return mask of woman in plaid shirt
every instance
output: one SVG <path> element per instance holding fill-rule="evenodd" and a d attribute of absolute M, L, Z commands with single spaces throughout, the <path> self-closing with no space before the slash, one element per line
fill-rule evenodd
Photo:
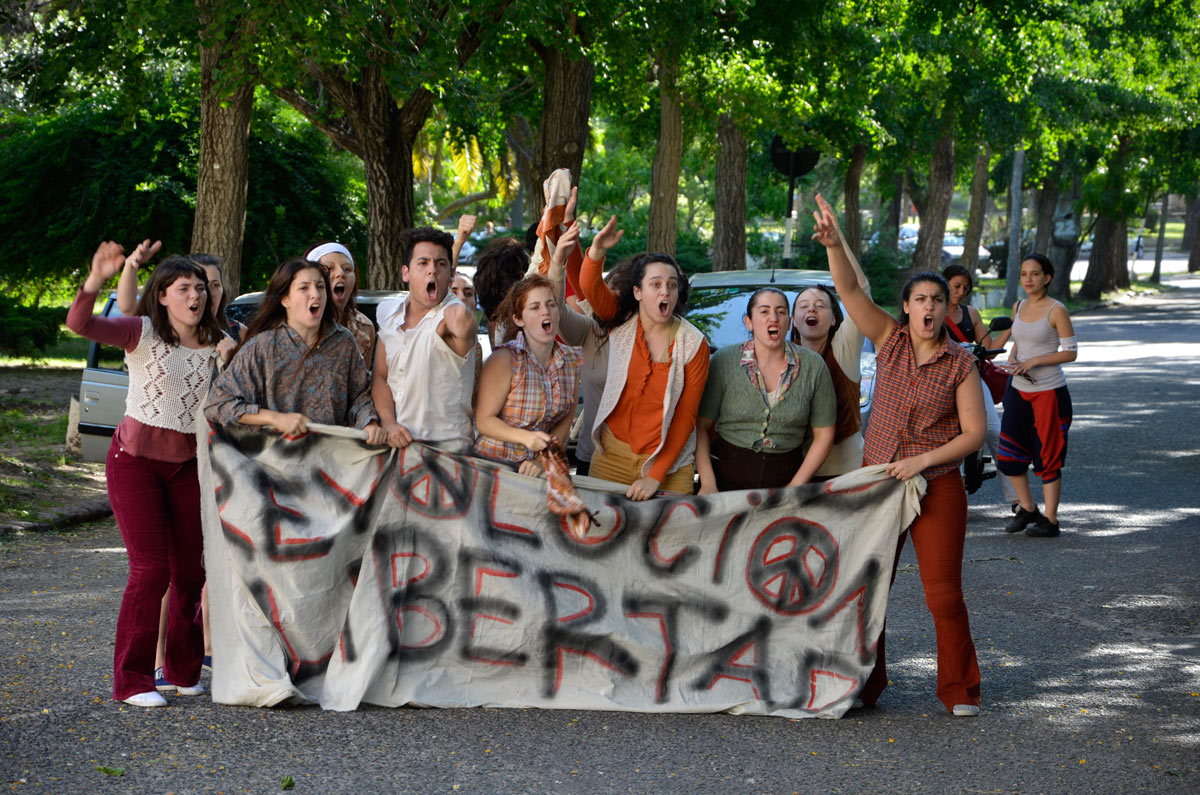
<path fill-rule="evenodd" d="M 931 272 L 915 274 L 902 289 L 902 308 L 898 321 L 876 305 L 860 286 L 845 251 L 834 214 L 819 194 L 815 238 L 826 247 L 831 274 L 848 314 L 877 348 L 874 406 L 864 441 L 864 465 L 885 464 L 888 474 L 903 481 L 921 474 L 928 484 L 919 516 L 898 540 L 896 562 L 907 536 L 912 535 L 926 602 L 934 618 L 937 643 L 937 696 L 955 717 L 979 715 L 980 675 L 961 587 L 962 562 L 966 524 L 966 494 L 958 468 L 963 457 L 983 445 L 986 423 L 980 380 L 972 358 L 948 336 L 944 328 L 950 294 L 944 278 Z M 887 684 L 883 633 L 877 647 L 875 667 L 861 692 L 862 703 L 872 707 Z"/>
<path fill-rule="evenodd" d="M 581 353 L 556 341 L 560 313 L 550 281 L 538 274 L 524 278 L 512 286 L 497 312 L 498 320 L 504 323 L 506 341 L 495 350 L 483 367 L 477 398 L 475 453 L 488 458 L 518 464 L 520 473 L 537 477 L 544 473 L 535 456 L 557 437 L 560 448 L 564 449 L 578 399 Z"/>

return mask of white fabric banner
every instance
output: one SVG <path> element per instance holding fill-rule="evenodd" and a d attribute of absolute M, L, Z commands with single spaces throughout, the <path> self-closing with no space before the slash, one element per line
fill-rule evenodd
<path fill-rule="evenodd" d="M 888 583 L 897 536 L 917 514 L 924 481 L 897 482 L 873 466 L 821 485 L 631 502 L 592 479 L 578 478 L 579 494 L 598 521 L 579 542 L 547 508 L 545 482 L 487 462 L 414 444 L 400 452 L 367 447 L 363 441 L 313 433 L 294 441 L 255 432 L 214 429 L 201 449 L 205 550 L 214 654 L 213 699 L 220 703 L 264 706 L 315 702 L 330 710 L 353 710 L 360 704 L 527 707 L 678 712 L 730 711 L 791 717 L 841 716 L 868 676 L 886 608 Z"/>

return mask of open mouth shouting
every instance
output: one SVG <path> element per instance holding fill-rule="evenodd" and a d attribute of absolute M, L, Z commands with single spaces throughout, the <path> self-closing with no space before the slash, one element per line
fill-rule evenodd
<path fill-rule="evenodd" d="M 553 334 L 553 324 L 550 318 L 546 318 L 541 321 L 541 328 L 543 332 L 547 335 Z"/>
<path fill-rule="evenodd" d="M 934 316 L 930 313 L 926 313 L 922 318 L 922 328 L 927 333 L 932 333 L 934 329 L 934 325 L 935 321 Z"/>
<path fill-rule="evenodd" d="M 425 286 L 425 296 L 431 304 L 437 302 L 437 292 L 438 292 L 436 280 L 430 279 Z"/>
<path fill-rule="evenodd" d="M 333 282 L 332 286 L 332 293 L 335 300 L 340 306 L 345 299 L 347 294 L 346 284 L 345 284 L 344 280 L 338 280 Z"/>
<path fill-rule="evenodd" d="M 780 340 L 781 331 L 780 324 L 776 321 L 767 323 L 766 332 L 768 339 L 774 342 Z"/>
<path fill-rule="evenodd" d="M 311 318 L 319 321 L 321 317 L 323 309 L 323 302 L 318 299 L 315 299 L 308 304 L 307 310 Z"/>
<path fill-rule="evenodd" d="M 818 317 L 814 314 L 804 316 L 804 321 L 805 325 L 809 327 L 813 327 L 817 326 L 819 321 Z"/>

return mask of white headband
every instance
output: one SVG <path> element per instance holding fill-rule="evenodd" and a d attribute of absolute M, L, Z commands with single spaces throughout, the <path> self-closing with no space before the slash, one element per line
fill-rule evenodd
<path fill-rule="evenodd" d="M 329 242 L 317 246 L 309 251 L 306 258 L 310 261 L 319 261 L 321 257 L 325 256 L 332 253 L 339 253 L 345 256 L 353 267 L 354 263 L 354 259 L 350 252 L 346 247 L 339 243 L 333 242 Z"/>

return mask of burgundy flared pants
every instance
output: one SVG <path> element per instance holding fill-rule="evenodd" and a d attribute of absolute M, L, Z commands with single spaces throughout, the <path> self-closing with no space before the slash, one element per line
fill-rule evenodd
<path fill-rule="evenodd" d="M 154 666 L 161 601 L 164 593 L 170 588 L 165 650 L 164 675 L 170 682 L 188 687 L 199 681 L 204 649 L 202 626 L 196 619 L 204 577 L 200 498 L 196 459 L 176 464 L 129 454 L 121 450 L 115 439 L 108 453 L 106 468 L 109 498 L 129 557 L 129 575 L 118 618 L 114 656 L 113 694 L 116 700 L 155 690 Z"/>

